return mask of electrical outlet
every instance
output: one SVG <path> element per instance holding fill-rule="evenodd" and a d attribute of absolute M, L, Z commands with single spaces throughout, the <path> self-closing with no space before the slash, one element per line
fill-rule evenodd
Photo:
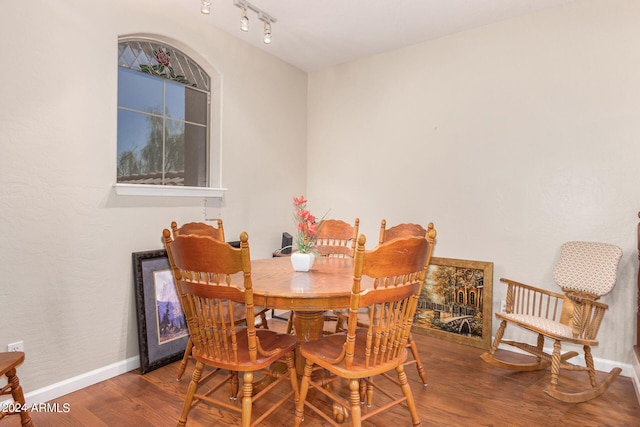
<path fill-rule="evenodd" d="M 20 351 L 24 351 L 24 345 L 23 341 L 19 341 L 17 342 L 11 343 L 7 345 L 7 351 L 11 352 Z"/>
<path fill-rule="evenodd" d="M 505 300 L 501 300 L 500 311 L 501 312 L 503 313 L 506 312 L 506 302 Z"/>

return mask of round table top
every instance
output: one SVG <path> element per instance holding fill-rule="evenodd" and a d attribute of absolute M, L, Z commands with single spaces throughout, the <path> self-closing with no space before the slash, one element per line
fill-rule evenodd
<path fill-rule="evenodd" d="M 349 258 L 338 258 L 322 257 L 316 258 L 309 272 L 298 272 L 294 271 L 289 257 L 276 257 L 265 259 L 251 260 L 251 275 L 253 287 L 254 303 L 256 307 L 303 311 L 311 311 L 348 308 L 353 282 L 353 260 Z M 366 281 L 364 277 L 362 287 L 366 289 Z"/>

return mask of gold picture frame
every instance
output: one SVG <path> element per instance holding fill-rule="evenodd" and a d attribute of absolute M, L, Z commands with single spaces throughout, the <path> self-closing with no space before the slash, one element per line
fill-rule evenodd
<path fill-rule="evenodd" d="M 492 320 L 493 262 L 432 257 L 417 307 L 412 332 L 488 350 L 491 344 Z"/>

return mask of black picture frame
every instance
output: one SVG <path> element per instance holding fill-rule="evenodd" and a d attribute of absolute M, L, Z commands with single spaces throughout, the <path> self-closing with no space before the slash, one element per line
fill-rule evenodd
<path fill-rule="evenodd" d="M 183 357 L 189 336 L 184 314 L 181 308 L 168 258 L 165 249 L 154 250 L 132 253 L 140 358 L 140 373 L 144 374 L 174 361 L 179 360 Z"/>

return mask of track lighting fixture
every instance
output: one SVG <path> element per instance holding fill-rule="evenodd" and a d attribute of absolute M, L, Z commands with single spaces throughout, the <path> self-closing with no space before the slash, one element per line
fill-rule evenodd
<path fill-rule="evenodd" d="M 258 13 L 258 18 L 259 20 L 264 22 L 264 32 L 263 41 L 266 45 L 271 43 L 271 23 L 276 21 L 273 18 L 261 11 L 261 12 Z"/>
<path fill-rule="evenodd" d="M 207 0 L 201 0 L 201 13 L 206 14 L 210 14 L 210 11 L 211 1 Z"/>
<path fill-rule="evenodd" d="M 258 15 L 258 19 L 264 23 L 264 36 L 263 40 L 265 44 L 271 44 L 271 24 L 275 23 L 276 19 L 272 17 L 254 5 L 245 0 L 232 0 L 235 6 L 241 9 L 241 30 L 245 32 L 249 31 L 249 19 L 247 15 L 247 10 L 250 10 Z"/>
<path fill-rule="evenodd" d="M 272 35 L 272 24 L 276 22 L 276 19 L 272 17 L 246 0 L 233 0 L 233 5 L 241 9 L 240 29 L 244 32 L 249 32 L 249 18 L 247 14 L 247 9 L 257 14 L 258 19 L 264 23 L 264 29 L 263 42 L 266 44 L 270 44 Z M 211 0 L 201 0 L 201 13 L 206 14 L 210 14 Z"/>
<path fill-rule="evenodd" d="M 265 44 L 270 44 L 271 42 L 271 26 L 270 22 L 264 22 L 264 36 L 263 40 Z"/>
<path fill-rule="evenodd" d="M 248 32 L 249 30 L 249 19 L 247 15 L 247 11 L 245 7 L 241 7 L 241 12 L 240 29 L 244 32 Z"/>

